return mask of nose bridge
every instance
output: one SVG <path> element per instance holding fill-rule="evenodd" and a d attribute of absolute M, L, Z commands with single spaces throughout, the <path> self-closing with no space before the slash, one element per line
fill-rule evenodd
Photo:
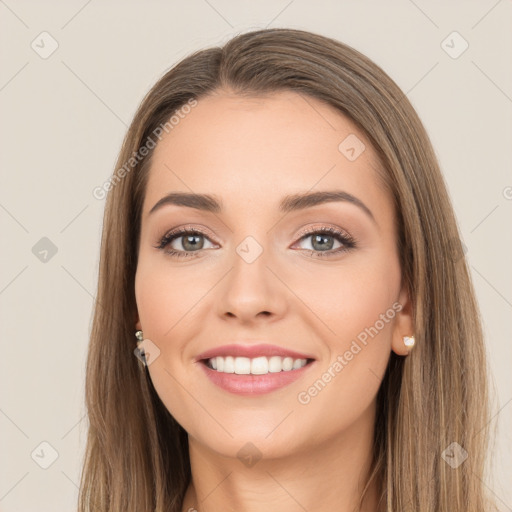
<path fill-rule="evenodd" d="M 251 290 L 246 290 L 245 293 L 263 293 L 267 286 L 267 279 L 270 272 L 267 267 L 270 263 L 269 243 L 267 238 L 263 239 L 263 234 L 256 234 L 253 229 L 253 234 L 245 234 L 242 232 L 243 239 L 234 246 L 234 252 L 232 260 L 231 285 L 235 285 L 235 281 L 243 287 L 249 286 Z"/>
<path fill-rule="evenodd" d="M 267 262 L 269 254 L 267 254 L 270 248 L 273 231 L 270 231 L 271 223 L 269 216 L 263 212 L 269 208 L 262 207 L 265 203 L 261 194 L 257 191 L 253 191 L 252 197 L 244 197 L 240 196 L 237 200 L 237 204 L 232 214 L 236 211 L 236 222 L 231 227 L 232 231 L 230 236 L 234 242 L 232 246 L 235 254 L 233 254 L 233 262 L 238 269 L 239 265 L 243 268 L 242 262 L 246 265 L 253 266 L 256 262 L 258 269 L 262 264 L 262 260 Z M 264 266 L 260 268 L 263 270 Z"/>
<path fill-rule="evenodd" d="M 261 258 L 263 254 L 268 252 L 268 244 L 266 238 L 262 241 L 263 235 L 259 234 L 256 235 L 248 234 L 242 240 L 235 248 L 235 251 L 237 255 L 242 261 L 248 265 L 252 265 L 259 260 L 259 265 L 268 258 L 266 257 Z"/>

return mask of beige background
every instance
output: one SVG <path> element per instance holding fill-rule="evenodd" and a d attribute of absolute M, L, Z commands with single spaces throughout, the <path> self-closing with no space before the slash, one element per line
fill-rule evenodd
<path fill-rule="evenodd" d="M 100 235 L 104 201 L 93 198 L 92 190 L 109 178 L 125 131 L 143 94 L 170 66 L 194 50 L 224 42 L 236 33 L 262 27 L 294 27 L 313 31 L 344 41 L 369 56 L 389 73 L 411 100 L 426 126 L 440 160 L 459 221 L 483 317 L 493 384 L 496 390 L 493 424 L 497 424 L 495 475 L 487 480 L 503 511 L 512 511 L 512 371 L 511 313 L 512 307 L 512 232 L 510 222 L 512 206 L 511 144 L 512 80 L 512 6 L 510 1 L 365 1 L 297 0 L 263 1 L 197 0 L 186 2 L 72 0 L 65 2 L 0 0 L 1 77 L 0 81 L 2 186 L 0 190 L 0 218 L 2 230 L 2 261 L 0 279 L 0 303 L 2 339 L 0 413 L 0 511 L 65 511 L 74 509 L 87 424 L 83 404 L 84 366 L 96 285 Z M 466 40 L 468 49 L 454 59 Z M 55 52 L 48 56 L 52 44 L 59 44 Z"/>

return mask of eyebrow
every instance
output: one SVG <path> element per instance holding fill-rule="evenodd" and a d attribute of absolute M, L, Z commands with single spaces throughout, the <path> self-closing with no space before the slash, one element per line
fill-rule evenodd
<path fill-rule="evenodd" d="M 358 207 L 362 210 L 376 223 L 375 217 L 371 211 L 361 200 L 349 193 L 341 190 L 334 190 L 330 191 L 322 191 L 288 195 L 283 198 L 279 205 L 279 212 L 286 213 L 302 210 L 329 202 L 348 202 Z M 173 205 L 187 207 L 203 211 L 214 213 L 221 213 L 223 209 L 223 202 L 212 195 L 181 192 L 171 192 L 160 199 L 151 209 L 148 214 L 149 215 L 166 205 Z"/>

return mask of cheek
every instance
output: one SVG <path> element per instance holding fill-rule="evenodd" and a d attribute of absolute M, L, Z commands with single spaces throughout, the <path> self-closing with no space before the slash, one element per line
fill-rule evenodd
<path fill-rule="evenodd" d="M 218 278 L 193 266 L 181 269 L 173 266 L 163 259 L 141 257 L 135 278 L 135 290 L 138 312 L 145 338 L 150 340 L 158 348 L 158 355 L 149 366 L 149 373 L 158 394 L 170 412 L 180 418 L 186 415 L 186 410 L 181 410 L 181 404 L 190 404 L 190 397 L 183 387 L 186 382 L 187 391 L 192 391 L 196 383 L 190 378 L 191 358 L 195 353 L 190 340 L 204 338 L 206 305 L 210 299 L 209 294 Z"/>
<path fill-rule="evenodd" d="M 171 268 L 165 261 L 151 261 L 141 259 L 135 279 L 135 290 L 138 312 L 145 336 L 163 344 L 163 348 L 172 340 L 175 347 L 180 338 L 179 333 L 195 319 L 197 304 L 211 286 L 202 278 L 190 278 L 192 273 Z"/>
<path fill-rule="evenodd" d="M 320 410 L 331 407 L 332 414 L 350 415 L 365 408 L 375 396 L 386 368 L 391 351 L 392 335 L 400 287 L 400 269 L 397 259 L 382 257 L 364 261 L 363 258 L 352 265 L 346 265 L 337 272 L 327 269 L 308 280 L 303 289 L 298 295 L 305 296 L 309 285 L 308 305 L 321 322 L 316 321 L 318 331 L 323 333 L 324 350 L 328 357 L 319 367 L 311 382 L 314 386 L 315 379 L 321 380 L 310 393 L 306 389 L 305 401 L 313 397 Z M 337 407 L 332 408 L 332 403 L 337 403 Z M 315 284 L 314 292 L 310 287 Z"/>
<path fill-rule="evenodd" d="M 158 395 L 167 409 L 180 424 L 185 425 L 187 429 L 193 428 L 187 409 L 190 405 L 190 392 L 193 392 L 193 386 L 187 381 L 186 364 L 183 354 L 187 341 L 195 335 L 193 324 L 194 320 L 193 306 L 204 293 L 196 287 L 197 283 L 186 280 L 176 272 L 171 270 L 164 264 L 140 258 L 135 279 L 135 292 L 138 311 L 145 338 L 150 339 L 158 348 L 159 352 L 148 368 L 152 383 Z"/>
<path fill-rule="evenodd" d="M 365 410 L 375 398 L 386 369 L 390 357 L 393 326 L 395 322 L 397 303 L 400 287 L 400 270 L 397 258 L 379 258 L 370 263 L 369 261 L 344 268 L 337 278 L 330 273 L 330 280 L 324 279 L 325 287 L 319 287 L 320 293 L 314 294 L 315 302 L 312 307 L 327 324 L 332 332 L 324 338 L 329 355 L 329 362 L 322 362 L 321 366 L 298 398 L 304 409 L 305 414 L 326 414 L 337 424 L 350 424 Z"/>
<path fill-rule="evenodd" d="M 390 309 L 399 296 L 400 286 L 400 267 L 397 259 L 380 254 L 349 260 L 335 268 L 324 265 L 316 267 L 304 277 L 303 273 L 299 276 L 287 275 L 288 281 L 296 292 L 297 296 L 306 298 L 305 302 L 314 314 L 311 321 L 313 330 L 322 334 L 325 339 L 330 341 L 327 345 L 331 351 L 344 351 L 347 343 L 354 339 L 361 333 L 365 332 L 377 323 L 380 339 L 389 336 L 396 310 Z M 384 320 L 380 319 L 384 314 Z"/>
<path fill-rule="evenodd" d="M 330 312 L 334 316 L 336 309 L 338 314 L 335 324 L 335 331 L 343 334 L 343 340 L 352 339 L 359 339 L 364 341 L 365 335 L 370 329 L 374 336 L 383 341 L 390 334 L 394 315 L 392 306 L 398 295 L 397 286 L 384 274 L 373 275 L 369 272 L 363 274 L 358 272 L 347 276 L 339 284 L 337 296 L 338 304 L 329 306 L 334 309 Z M 374 332 L 375 327 L 379 332 Z"/>

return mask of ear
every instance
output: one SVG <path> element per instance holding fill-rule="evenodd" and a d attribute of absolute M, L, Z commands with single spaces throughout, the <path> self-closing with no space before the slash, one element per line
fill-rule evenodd
<path fill-rule="evenodd" d="M 395 317 L 395 322 L 392 337 L 392 350 L 398 355 L 405 356 L 409 354 L 410 348 L 405 345 L 403 341 L 403 336 L 410 336 L 414 335 L 413 309 L 407 288 L 403 286 L 398 299 L 398 302 L 402 307 Z"/>

